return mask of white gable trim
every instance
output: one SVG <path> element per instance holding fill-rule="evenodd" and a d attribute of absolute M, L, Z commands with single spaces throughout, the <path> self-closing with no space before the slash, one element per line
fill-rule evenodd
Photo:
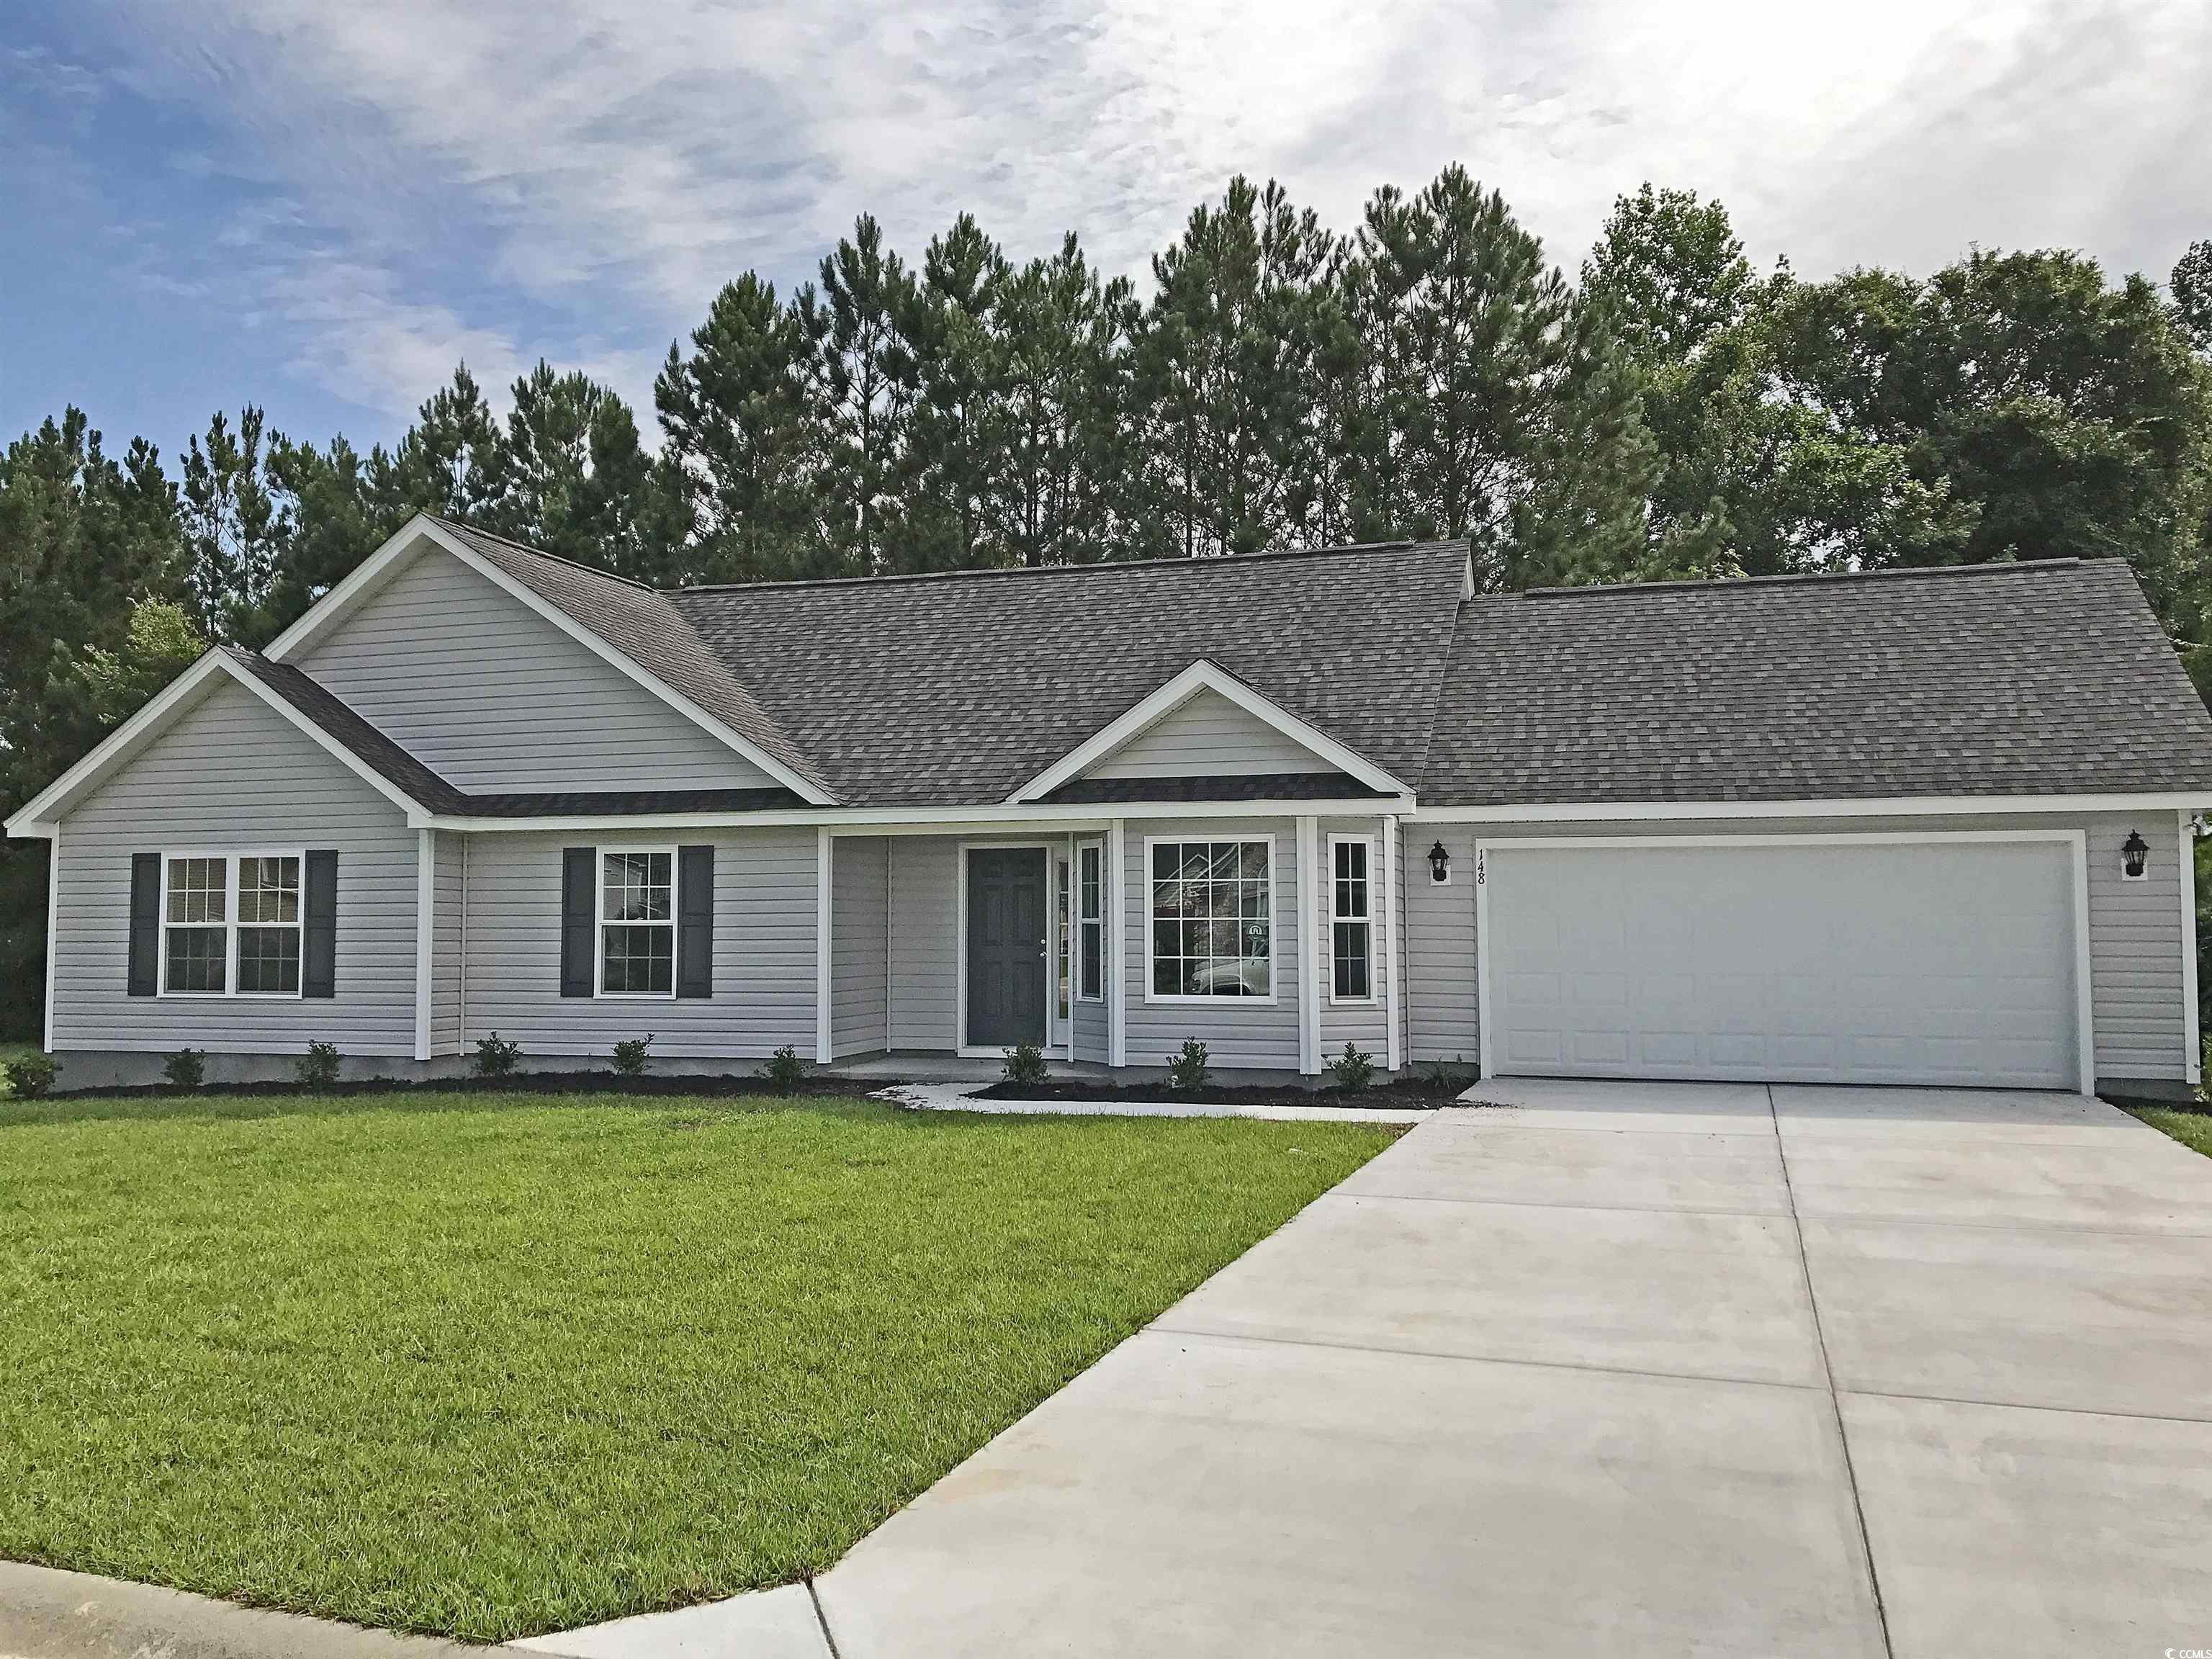
<path fill-rule="evenodd" d="M 832 805 L 835 798 L 655 676 L 644 666 L 473 550 L 425 514 L 418 514 L 275 640 L 264 654 L 274 660 L 286 660 L 327 633 L 366 600 L 425 538 L 512 598 L 811 805 Z"/>
<path fill-rule="evenodd" d="M 429 811 L 227 655 L 221 647 L 210 650 L 5 823 L 6 832 L 12 836 L 53 838 L 62 816 L 86 793 L 129 763 L 200 698 L 198 694 L 210 679 L 220 673 L 245 688 L 405 813 L 411 826 L 428 823 Z"/>
<path fill-rule="evenodd" d="M 1201 657 L 1009 795 L 1005 805 L 1032 802 L 1085 771 L 1201 691 L 1211 690 L 1315 754 L 1320 760 L 1372 788 L 1395 795 L 1411 795 L 1410 787 L 1373 763 Z"/>

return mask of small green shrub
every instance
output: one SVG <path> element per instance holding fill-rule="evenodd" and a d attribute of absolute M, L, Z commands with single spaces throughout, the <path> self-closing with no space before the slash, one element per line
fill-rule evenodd
<path fill-rule="evenodd" d="M 617 1042 L 613 1046 L 612 1056 L 615 1070 L 621 1075 L 632 1077 L 642 1075 L 646 1072 L 650 1044 L 655 1039 L 653 1034 L 642 1037 Z"/>
<path fill-rule="evenodd" d="M 1005 1082 L 1017 1085 L 1030 1086 L 1042 1084 L 1047 1077 L 1047 1066 L 1042 1048 L 1036 1043 L 1024 1042 L 1006 1048 L 1002 1076 Z"/>
<path fill-rule="evenodd" d="M 163 1073 L 167 1083 L 179 1089 L 196 1089 L 203 1084 L 205 1073 L 205 1052 L 187 1047 L 173 1054 L 164 1062 Z"/>
<path fill-rule="evenodd" d="M 44 1097 L 52 1090 L 59 1069 L 58 1062 L 42 1053 L 26 1055 L 7 1063 L 3 1069 L 9 1091 L 15 1097 L 27 1099 Z"/>
<path fill-rule="evenodd" d="M 338 1081 L 341 1067 L 341 1055 L 335 1044 L 326 1042 L 311 1042 L 305 1053 L 295 1064 L 295 1075 L 298 1082 L 304 1087 L 328 1086 Z"/>
<path fill-rule="evenodd" d="M 1348 1041 L 1341 1055 L 1328 1063 L 1327 1067 L 1334 1079 L 1334 1086 L 1340 1090 L 1356 1092 L 1368 1088 L 1375 1072 L 1372 1056 Z"/>
<path fill-rule="evenodd" d="M 806 1075 L 806 1065 L 793 1045 L 785 1045 L 774 1052 L 765 1065 L 763 1076 L 773 1091 L 787 1095 L 797 1089 Z"/>
<path fill-rule="evenodd" d="M 1173 1086 L 1180 1090 L 1195 1091 L 1205 1087 L 1208 1075 L 1209 1050 L 1206 1044 L 1194 1038 L 1186 1040 L 1178 1052 L 1169 1056 L 1167 1061 Z"/>
<path fill-rule="evenodd" d="M 497 1079 L 509 1076 L 518 1069 L 522 1050 L 519 1044 L 503 1040 L 495 1031 L 478 1042 L 471 1063 L 472 1073 L 479 1078 Z"/>

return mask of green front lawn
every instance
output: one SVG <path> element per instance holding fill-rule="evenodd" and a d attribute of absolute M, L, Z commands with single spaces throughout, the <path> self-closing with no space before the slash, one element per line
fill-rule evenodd
<path fill-rule="evenodd" d="M 2131 1109 L 2133 1115 L 2198 1152 L 2212 1157 L 2212 1113 L 2171 1109 L 2146 1108 Z"/>
<path fill-rule="evenodd" d="M 668 1607 L 811 1575 L 1004 1426 L 1386 1145 L 1393 1131 L 1352 1124 L 912 1115 L 866 1102 L 421 1096 L 339 1099 L 0 1103 L 0 1554 L 379 1625 L 498 1639 Z"/>

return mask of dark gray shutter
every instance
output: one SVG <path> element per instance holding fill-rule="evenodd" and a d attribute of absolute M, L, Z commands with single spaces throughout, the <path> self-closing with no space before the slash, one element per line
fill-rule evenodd
<path fill-rule="evenodd" d="M 304 872 L 301 990 L 302 997 L 328 999 L 335 997 L 335 966 L 337 921 L 337 850 L 318 848 L 306 853 Z"/>
<path fill-rule="evenodd" d="M 678 908 L 677 925 L 677 994 L 679 998 L 710 998 L 713 988 L 714 848 L 710 845 L 684 846 L 678 848 Z"/>
<path fill-rule="evenodd" d="M 161 930 L 161 858 L 157 854 L 132 854 L 127 985 L 128 995 L 149 997 L 157 994 Z"/>
<path fill-rule="evenodd" d="M 591 998 L 594 993 L 596 863 L 594 848 L 582 847 L 564 848 L 561 948 L 561 996 Z"/>

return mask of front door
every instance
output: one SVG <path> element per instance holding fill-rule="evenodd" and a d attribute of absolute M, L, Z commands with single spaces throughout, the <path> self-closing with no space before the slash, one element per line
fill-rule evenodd
<path fill-rule="evenodd" d="M 970 1047 L 1000 1048 L 1024 1042 L 1042 1045 L 1046 1040 L 1047 983 L 1046 851 L 1042 848 L 974 848 L 967 854 L 966 977 L 966 1042 Z"/>

